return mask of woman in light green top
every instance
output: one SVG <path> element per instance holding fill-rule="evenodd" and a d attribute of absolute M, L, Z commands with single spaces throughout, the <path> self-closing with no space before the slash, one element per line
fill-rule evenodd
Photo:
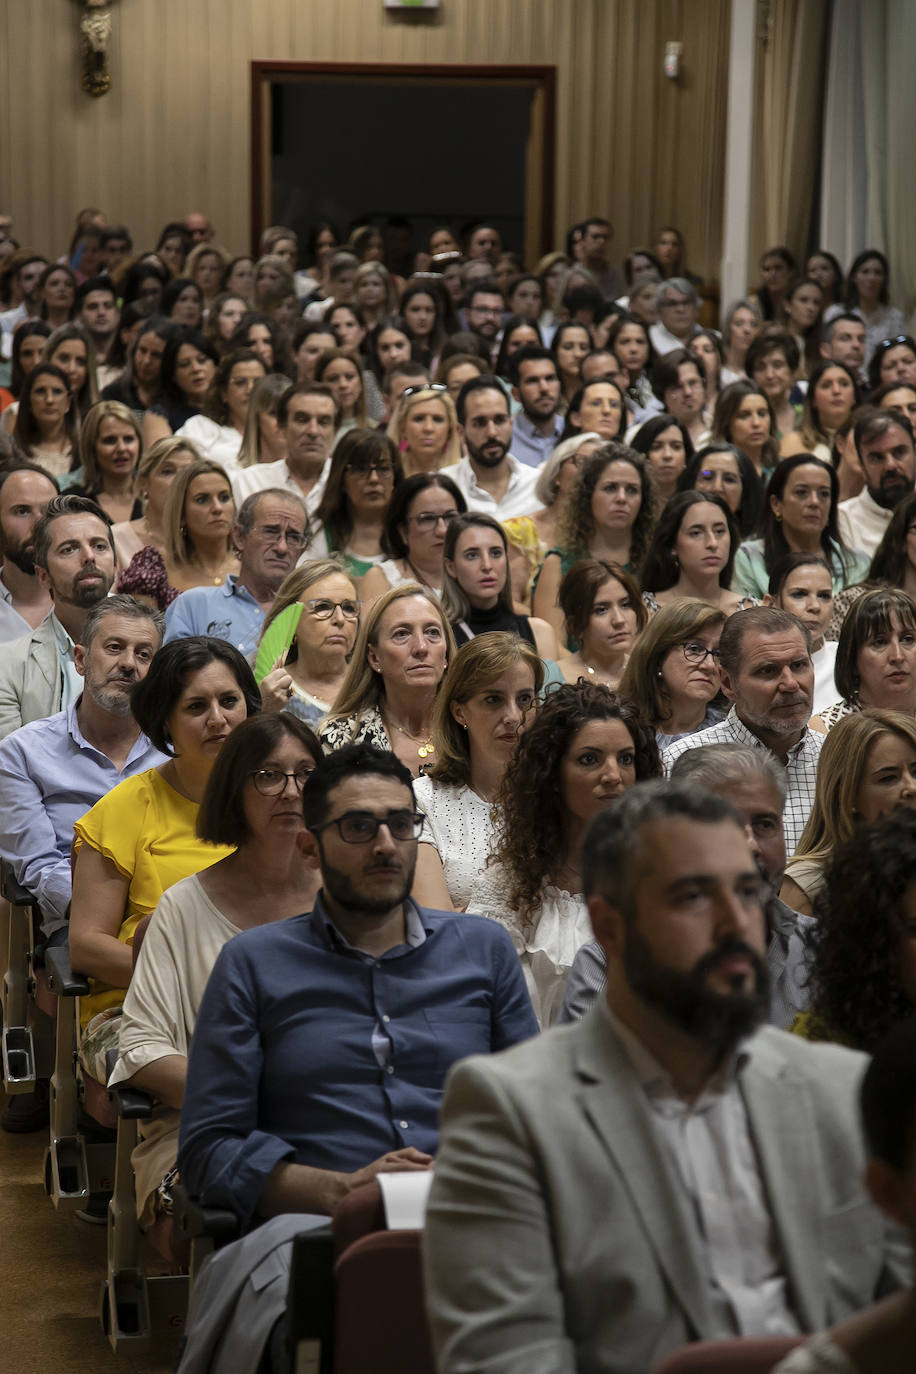
<path fill-rule="evenodd" d="M 388 508 L 395 486 L 402 478 L 401 465 L 393 442 L 384 432 L 354 427 L 341 437 L 335 449 L 323 496 L 313 521 L 311 537 L 306 553 L 307 558 L 322 558 L 334 553 L 342 554 L 347 572 L 355 579 L 361 578 L 385 557 L 382 541 Z"/>
<path fill-rule="evenodd" d="M 734 591 L 761 598 L 767 594 L 770 575 L 776 563 L 790 553 L 818 553 L 824 557 L 831 571 L 834 594 L 863 580 L 868 571 L 869 559 L 862 551 L 847 548 L 841 539 L 837 524 L 838 482 L 835 468 L 811 454 L 803 453 L 782 460 L 774 471 L 767 488 L 762 538 L 744 542 L 737 551 L 731 585 Z"/>

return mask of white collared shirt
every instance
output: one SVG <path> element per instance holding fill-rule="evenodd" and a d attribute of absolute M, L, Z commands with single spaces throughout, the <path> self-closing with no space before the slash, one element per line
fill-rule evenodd
<path fill-rule="evenodd" d="M 321 501 L 332 461 L 328 456 L 317 479 L 307 496 L 303 496 L 302 490 L 292 475 L 285 458 L 273 463 L 256 464 L 229 473 L 237 510 L 250 494 L 270 488 L 286 489 L 292 492 L 304 501 L 309 518 L 313 517 Z"/>
<path fill-rule="evenodd" d="M 510 468 L 510 479 L 502 499 L 497 502 L 489 491 L 480 486 L 469 458 L 464 457 L 456 464 L 450 465 L 440 470 L 441 474 L 450 477 L 463 494 L 470 512 L 485 513 L 500 521 L 520 516 L 530 515 L 543 508 L 543 504 L 534 493 L 539 470 L 528 466 L 509 454 L 506 459 Z"/>
<path fill-rule="evenodd" d="M 718 1337 L 795 1335 L 801 1328 L 790 1306 L 786 1278 L 740 1084 L 740 1075 L 753 1053 L 753 1041 L 746 1042 L 718 1072 L 695 1101 L 688 1104 L 675 1090 L 670 1077 L 638 1037 L 607 1008 L 607 1013 L 649 1105 L 657 1135 L 676 1177 L 680 1180 L 703 1243 L 705 1281 Z"/>
<path fill-rule="evenodd" d="M 872 557 L 883 538 L 894 512 L 880 507 L 869 494 L 866 487 L 858 495 L 840 503 L 838 507 L 838 523 L 840 535 L 847 547 L 861 550 Z"/>

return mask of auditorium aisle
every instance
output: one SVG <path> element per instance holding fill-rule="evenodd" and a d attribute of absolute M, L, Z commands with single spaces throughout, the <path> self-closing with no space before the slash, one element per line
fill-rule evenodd
<path fill-rule="evenodd" d="M 103 1333 L 97 1316 L 99 1287 L 106 1266 L 106 1236 L 104 1227 L 88 1225 L 69 1215 L 54 1212 L 42 1182 L 47 1132 L 14 1137 L 0 1130 L 0 1341 L 3 1351 L 0 1367 L 21 1374 L 168 1374 L 173 1368 L 179 1338 L 156 1340 L 146 1354 L 115 1355 Z"/>

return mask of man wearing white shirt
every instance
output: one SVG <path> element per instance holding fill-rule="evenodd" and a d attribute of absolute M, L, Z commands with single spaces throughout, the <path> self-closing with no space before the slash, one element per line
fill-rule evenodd
<path fill-rule="evenodd" d="M 670 278 L 659 286 L 656 298 L 660 321 L 650 327 L 649 332 L 652 345 L 658 359 L 673 350 L 685 347 L 688 340 L 698 332 L 697 315 L 700 301 L 693 286 L 686 278 Z"/>
<path fill-rule="evenodd" d="M 35 525 L 49 503 L 58 493 L 57 482 L 35 463 L 20 463 L 0 474 L 0 643 L 7 643 L 36 629 L 52 609 L 51 593 L 38 580 L 35 573 L 33 536 Z"/>
<path fill-rule="evenodd" d="M 313 516 L 321 501 L 330 465 L 330 452 L 340 420 L 339 408 L 329 387 L 321 383 L 294 384 L 281 398 L 278 409 L 278 423 L 286 438 L 288 457 L 273 463 L 257 464 L 232 474 L 232 483 L 237 509 L 251 493 L 269 488 L 285 488 L 297 494 L 305 503 L 309 517 Z"/>
<path fill-rule="evenodd" d="M 896 409 L 880 410 L 871 409 L 856 423 L 854 434 L 856 451 L 865 479 L 865 486 L 860 494 L 841 503 L 838 509 L 840 535 L 848 547 L 859 549 L 873 556 L 886 531 L 897 504 L 913 492 L 916 478 L 916 455 L 912 428 L 908 416 Z"/>
<path fill-rule="evenodd" d="M 522 463 L 509 453 L 512 425 L 508 396 L 502 384 L 494 375 L 483 375 L 469 380 L 460 390 L 456 403 L 460 437 L 468 456 L 442 470 L 461 490 L 470 511 L 489 514 L 500 521 L 531 514 L 543 506 L 535 494 L 538 470 Z"/>

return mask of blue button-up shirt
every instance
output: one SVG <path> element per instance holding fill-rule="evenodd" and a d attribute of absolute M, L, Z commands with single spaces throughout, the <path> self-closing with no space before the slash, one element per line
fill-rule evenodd
<path fill-rule="evenodd" d="M 109 758 L 85 740 L 78 725 L 78 702 L 66 710 L 23 726 L 0 742 L 0 855 L 12 864 L 17 881 L 34 895 L 42 911 L 42 932 L 47 936 L 63 926 L 71 894 L 70 854 L 74 825 L 106 792 L 126 778 L 141 773 L 167 760 L 141 732 L 120 772 Z"/>
<path fill-rule="evenodd" d="M 438 1114 L 446 1072 L 459 1058 L 504 1049 L 538 1032 L 519 960 L 506 930 L 485 918 L 409 907 L 426 936 L 419 944 L 407 942 L 376 959 L 347 945 L 330 922 L 319 895 L 312 913 L 242 933 L 223 947 L 205 990 L 192 1043 L 182 1118 L 179 1163 L 184 1183 L 208 1205 L 230 1207 L 245 1224 L 252 1218 L 271 1170 L 282 1160 L 329 1170 L 355 1171 L 388 1151 L 411 1146 L 433 1154 L 438 1144 Z M 416 938 L 416 924 L 408 919 L 408 941 Z"/>
<path fill-rule="evenodd" d="M 174 639 L 197 635 L 220 637 L 232 643 L 249 661 L 253 661 L 264 622 L 264 611 L 248 590 L 239 583 L 236 575 L 230 573 L 220 587 L 195 587 L 180 594 L 167 609 L 165 616 L 165 644 Z"/>
<path fill-rule="evenodd" d="M 564 426 L 564 420 L 558 415 L 554 416 L 552 431 L 545 435 L 528 417 L 524 411 L 520 411 L 514 418 L 510 447 L 511 453 L 522 462 L 534 468 L 540 467 L 550 455 L 560 439 Z"/>

